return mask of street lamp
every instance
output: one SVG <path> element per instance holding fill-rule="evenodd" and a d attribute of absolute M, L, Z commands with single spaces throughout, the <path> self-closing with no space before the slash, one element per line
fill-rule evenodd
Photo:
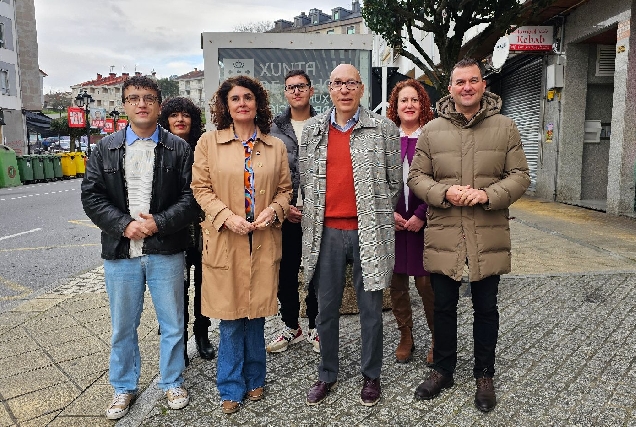
<path fill-rule="evenodd" d="M 113 132 L 116 132 L 117 130 L 117 124 L 120 114 L 116 109 L 115 107 L 109 114 L 109 116 L 113 118 Z"/>
<path fill-rule="evenodd" d="M 94 102 L 94 100 L 91 95 L 87 93 L 85 88 L 82 93 L 78 93 L 77 97 L 75 98 L 75 102 L 76 106 L 80 107 L 85 109 L 86 122 L 87 142 L 87 156 L 91 157 L 90 156 L 91 152 L 90 145 L 90 121 L 89 123 L 90 115 L 90 104 Z M 81 143 L 80 148 L 81 150 Z"/>

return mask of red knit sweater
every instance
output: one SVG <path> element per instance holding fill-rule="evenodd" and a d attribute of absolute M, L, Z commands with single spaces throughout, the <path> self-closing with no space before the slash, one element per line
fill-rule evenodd
<path fill-rule="evenodd" d="M 328 139 L 326 181 L 326 200 L 324 226 L 344 230 L 356 230 L 358 226 L 357 212 L 350 147 L 350 138 L 353 127 L 346 132 L 341 131 L 330 125 Z"/>

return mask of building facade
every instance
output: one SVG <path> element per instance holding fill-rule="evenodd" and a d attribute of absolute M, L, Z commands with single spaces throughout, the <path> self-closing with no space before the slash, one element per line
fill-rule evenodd
<path fill-rule="evenodd" d="M 125 81 L 130 77 L 129 73 L 123 73 L 118 76 L 117 73 L 111 72 L 105 76 L 98 72 L 95 79 L 71 86 L 71 100 L 73 100 L 81 93 L 85 90 L 92 97 L 94 101 L 91 105 L 92 108 L 104 108 L 108 114 L 114 109 L 123 114 L 122 93 L 122 88 Z M 153 70 L 149 77 L 156 78 L 156 74 Z M 135 72 L 135 75 L 141 76 L 142 72 Z"/>
<path fill-rule="evenodd" d="M 38 50 L 34 0 L 0 0 L 0 107 L 3 113 L 5 124 L 2 128 L 2 143 L 13 148 L 19 155 L 27 151 L 27 118 L 30 114 L 42 112 L 42 80 L 45 75 L 39 68 L 38 61 Z"/>
<path fill-rule="evenodd" d="M 205 105 L 209 100 L 206 99 L 204 85 L 204 71 L 194 68 L 194 70 L 187 73 L 176 78 L 179 84 L 179 96 L 191 99 L 193 103 L 203 110 L 205 110 Z"/>

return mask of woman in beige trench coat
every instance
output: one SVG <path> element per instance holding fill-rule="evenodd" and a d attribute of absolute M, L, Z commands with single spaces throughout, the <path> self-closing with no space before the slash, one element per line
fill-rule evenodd
<path fill-rule="evenodd" d="M 221 320 L 219 327 L 220 335 L 217 364 L 217 385 L 225 414 L 235 412 L 244 398 L 254 401 L 262 399 L 266 370 L 266 357 L 264 335 L 264 317 L 277 313 L 276 293 L 281 252 L 281 225 L 288 211 L 292 188 L 286 150 L 282 141 L 269 135 L 271 116 L 267 94 L 259 81 L 246 76 L 237 76 L 224 81 L 213 97 L 212 118 L 217 130 L 204 133 L 195 148 L 192 185 L 194 196 L 206 214 L 202 224 L 203 254 L 202 314 Z"/>

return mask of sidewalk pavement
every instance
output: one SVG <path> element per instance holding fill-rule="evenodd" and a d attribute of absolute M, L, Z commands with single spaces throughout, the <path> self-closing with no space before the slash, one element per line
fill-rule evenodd
<path fill-rule="evenodd" d="M 320 406 L 305 406 L 306 389 L 315 381 L 319 355 L 304 341 L 285 352 L 269 356 L 265 400 L 247 403 L 238 413 L 228 416 L 221 413 L 215 384 L 216 362 L 199 359 L 192 338 L 188 344 L 192 364 L 184 373 L 191 398 L 190 406 L 178 411 L 168 410 L 166 399 L 157 387 L 159 335 L 148 293 L 139 331 L 142 360 L 140 396 L 117 426 L 217 426 L 322 425 L 409 426 L 413 425 L 500 426 L 636 426 L 636 394 L 632 389 L 636 374 L 636 219 L 610 216 L 604 213 L 525 197 L 512 206 L 513 272 L 501 278 L 499 304 L 501 321 L 495 382 L 499 404 L 493 412 L 484 415 L 473 407 L 474 383 L 472 376 L 472 312 L 469 289 L 463 284 L 458 313 L 459 354 L 454 386 L 429 403 L 413 400 L 413 391 L 426 375 L 425 355 L 430 342 L 421 304 L 413 292 L 415 336 L 418 347 L 411 364 L 394 363 L 394 350 L 399 337 L 391 311 L 384 312 L 384 364 L 382 376 L 383 398 L 374 408 L 363 407 L 358 401 L 362 378 L 359 372 L 360 336 L 358 316 L 342 316 L 339 387 Z M 113 393 L 108 381 L 110 325 L 108 303 L 103 284 L 103 271 L 100 267 L 73 278 L 56 289 L 0 315 L 0 426 L 115 426 L 102 415 Z M 273 337 L 282 325 L 276 316 L 266 320 L 266 339 Z M 218 331 L 215 323 L 210 331 L 212 341 L 218 344 Z"/>

